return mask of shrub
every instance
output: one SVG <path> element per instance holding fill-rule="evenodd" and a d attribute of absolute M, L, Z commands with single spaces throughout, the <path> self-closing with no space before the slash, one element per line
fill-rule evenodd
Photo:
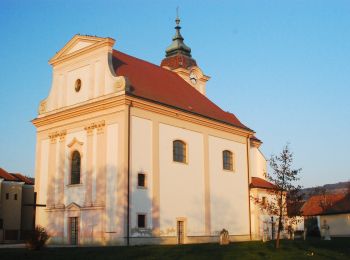
<path fill-rule="evenodd" d="M 36 226 L 34 230 L 31 232 L 30 237 L 26 242 L 26 245 L 28 249 L 35 250 L 40 250 L 41 248 L 45 246 L 45 244 L 49 238 L 49 236 L 46 231 L 44 227 L 38 226 Z"/>

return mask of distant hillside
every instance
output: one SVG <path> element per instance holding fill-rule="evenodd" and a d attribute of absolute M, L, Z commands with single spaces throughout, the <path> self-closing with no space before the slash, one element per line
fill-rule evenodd
<path fill-rule="evenodd" d="M 309 188 L 305 188 L 301 190 L 305 195 L 305 200 L 309 198 L 309 197 L 313 195 L 326 193 L 326 194 L 345 193 L 350 189 L 350 181 L 346 182 L 340 182 L 333 184 L 326 184 L 322 186 L 318 186 Z"/>

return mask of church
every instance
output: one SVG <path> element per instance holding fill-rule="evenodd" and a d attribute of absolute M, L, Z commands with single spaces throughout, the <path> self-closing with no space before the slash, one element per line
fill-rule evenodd
<path fill-rule="evenodd" d="M 180 21 L 177 17 L 174 38 L 159 66 L 113 49 L 115 39 L 92 36 L 76 35 L 48 61 L 53 70 L 51 90 L 47 98 L 40 102 L 38 116 L 32 121 L 36 129 L 35 189 L 38 203 L 47 205 L 37 209 L 36 224 L 45 227 L 50 235 L 50 243 L 57 244 L 88 245 L 182 244 L 189 243 L 217 242 L 221 230 L 226 229 L 229 233 L 230 241 L 260 239 L 259 212 L 250 200 L 251 190 L 262 193 L 270 187 L 266 179 L 266 161 L 259 149 L 262 142 L 254 136 L 255 132 L 240 121 L 234 114 L 226 112 L 209 100 L 206 94 L 206 84 L 210 77 L 204 74 L 193 57 L 180 32 Z"/>

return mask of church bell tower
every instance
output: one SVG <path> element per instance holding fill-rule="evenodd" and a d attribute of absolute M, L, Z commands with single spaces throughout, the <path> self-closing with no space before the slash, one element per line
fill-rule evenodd
<path fill-rule="evenodd" d="M 191 53 L 191 48 L 186 45 L 182 36 L 180 32 L 180 20 L 178 16 L 175 21 L 176 23 L 175 29 L 176 31 L 171 44 L 166 50 L 166 57 L 162 60 L 161 65 L 164 68 L 171 70 L 175 72 L 202 94 L 206 96 L 206 83 L 211 77 L 204 75 L 201 69 L 197 65 L 196 60 L 192 58 Z"/>

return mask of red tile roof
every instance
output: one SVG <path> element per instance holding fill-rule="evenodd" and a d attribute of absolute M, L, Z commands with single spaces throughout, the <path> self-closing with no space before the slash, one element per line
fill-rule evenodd
<path fill-rule="evenodd" d="M 3 169 L 1 167 L 0 169 L 0 178 L 4 179 L 6 181 L 24 182 L 27 184 L 32 185 L 34 185 L 34 182 L 29 178 L 18 173 L 9 173 Z"/>
<path fill-rule="evenodd" d="M 272 189 L 277 189 L 277 186 L 261 178 L 257 177 L 252 177 L 251 179 L 250 188 L 255 188 Z"/>
<path fill-rule="evenodd" d="M 304 204 L 301 209 L 302 215 L 306 216 L 310 216 L 325 215 L 331 214 L 350 213 L 350 194 L 327 194 L 325 195 L 315 195 L 309 198 Z"/>
<path fill-rule="evenodd" d="M 224 111 L 206 97 L 200 93 L 178 75 L 176 73 L 145 61 L 131 56 L 115 50 L 113 50 L 113 64 L 116 75 L 127 77 L 131 85 L 128 95 L 134 96 L 175 108 L 182 110 L 231 125 L 251 131 L 250 129 L 241 123 L 235 115 Z"/>
<path fill-rule="evenodd" d="M 262 141 L 255 136 L 253 135 L 251 138 L 251 140 L 256 141 L 262 143 Z"/>
<path fill-rule="evenodd" d="M 17 181 L 17 178 L 13 176 L 9 173 L 3 169 L 1 167 L 0 169 L 0 178 L 1 178 L 7 181 Z"/>
<path fill-rule="evenodd" d="M 23 182 L 25 182 L 25 184 L 34 185 L 34 183 L 31 179 L 27 177 L 22 175 L 23 174 L 15 173 L 11 173 L 11 175 L 16 177 L 19 180 Z"/>
<path fill-rule="evenodd" d="M 192 58 L 189 57 L 185 55 L 178 54 L 176 55 L 164 58 L 161 63 L 161 66 L 166 66 L 172 69 L 181 68 L 187 68 L 193 66 L 197 66 L 196 61 Z"/>

